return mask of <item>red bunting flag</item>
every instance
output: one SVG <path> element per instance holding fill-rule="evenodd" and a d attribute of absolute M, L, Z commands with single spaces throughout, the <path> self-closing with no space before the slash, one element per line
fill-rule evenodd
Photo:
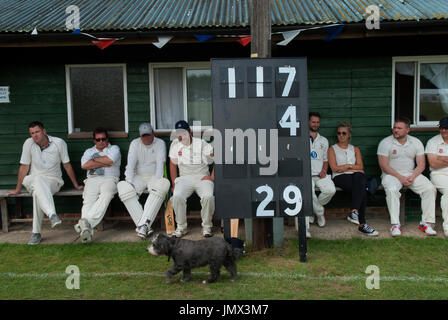
<path fill-rule="evenodd" d="M 94 44 L 99 48 L 102 50 L 106 48 L 112 44 L 119 39 L 113 38 L 98 38 L 98 40 L 91 40 L 93 44 Z"/>
<path fill-rule="evenodd" d="M 245 46 L 249 43 L 251 42 L 251 37 L 249 36 L 245 36 L 247 37 L 239 37 L 241 38 L 237 40 L 241 45 Z"/>

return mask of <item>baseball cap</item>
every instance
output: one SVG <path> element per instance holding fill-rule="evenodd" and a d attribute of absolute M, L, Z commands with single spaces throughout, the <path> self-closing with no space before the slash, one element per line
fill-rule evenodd
<path fill-rule="evenodd" d="M 179 129 L 189 130 L 190 128 L 187 122 L 183 120 L 179 120 L 181 121 L 176 122 L 175 127 L 176 130 Z"/>
<path fill-rule="evenodd" d="M 140 136 L 147 135 L 151 135 L 153 133 L 153 129 L 151 124 L 149 122 L 145 122 L 141 124 L 140 123 L 139 130 Z"/>
<path fill-rule="evenodd" d="M 448 128 L 448 117 L 446 117 L 442 118 L 439 122 L 439 127 L 442 128 Z"/>

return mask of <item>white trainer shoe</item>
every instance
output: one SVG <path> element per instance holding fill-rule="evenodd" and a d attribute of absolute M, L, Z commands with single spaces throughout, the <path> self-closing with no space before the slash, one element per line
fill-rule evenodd
<path fill-rule="evenodd" d="M 312 224 L 314 223 L 314 218 L 315 220 L 314 216 L 315 218 L 314 213 L 313 215 L 309 217 L 309 223 Z"/>
<path fill-rule="evenodd" d="M 213 235 L 212 230 L 211 232 L 211 228 L 207 227 L 203 227 L 202 232 L 203 237 L 212 237 Z"/>
<path fill-rule="evenodd" d="M 177 228 L 175 232 L 172 235 L 172 237 L 179 238 L 181 238 L 189 232 L 186 230 L 181 229 Z"/>
<path fill-rule="evenodd" d="M 326 223 L 326 220 L 324 215 L 320 216 L 317 216 L 317 223 L 319 227 L 325 227 Z"/>
<path fill-rule="evenodd" d="M 392 237 L 401 236 L 401 230 L 400 225 L 393 225 L 390 230 Z"/>
<path fill-rule="evenodd" d="M 420 230 L 426 234 L 429 235 L 436 235 L 437 233 L 432 227 L 430 223 L 420 222 L 419 226 L 419 230 Z"/>
<path fill-rule="evenodd" d="M 311 239 L 312 237 L 310 232 L 308 228 L 306 231 L 306 237 L 307 239 Z"/>

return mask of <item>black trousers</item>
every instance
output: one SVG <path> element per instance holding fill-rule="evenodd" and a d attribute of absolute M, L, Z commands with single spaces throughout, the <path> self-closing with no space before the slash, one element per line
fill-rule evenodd
<path fill-rule="evenodd" d="M 367 180 L 365 174 L 360 172 L 357 172 L 352 174 L 342 174 L 335 177 L 333 179 L 335 186 L 340 188 L 347 192 L 351 192 L 352 198 L 351 209 L 356 209 L 359 214 L 359 223 L 364 225 L 366 221 L 365 217 L 366 199 L 366 186 Z"/>

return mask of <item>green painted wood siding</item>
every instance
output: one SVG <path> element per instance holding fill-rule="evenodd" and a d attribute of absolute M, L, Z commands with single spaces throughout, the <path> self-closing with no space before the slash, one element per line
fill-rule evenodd
<path fill-rule="evenodd" d="M 343 121 L 349 121 L 352 126 L 352 144 L 359 146 L 363 157 L 366 173 L 375 176 L 379 176 L 381 172 L 378 166 L 376 153 L 378 144 L 382 138 L 390 134 L 392 90 L 392 61 L 391 57 L 378 58 L 377 56 L 371 58 L 337 59 L 331 58 L 309 58 L 308 65 L 309 104 L 310 111 L 317 111 L 321 113 L 321 134 L 328 138 L 330 146 L 336 142 L 336 126 Z"/>

